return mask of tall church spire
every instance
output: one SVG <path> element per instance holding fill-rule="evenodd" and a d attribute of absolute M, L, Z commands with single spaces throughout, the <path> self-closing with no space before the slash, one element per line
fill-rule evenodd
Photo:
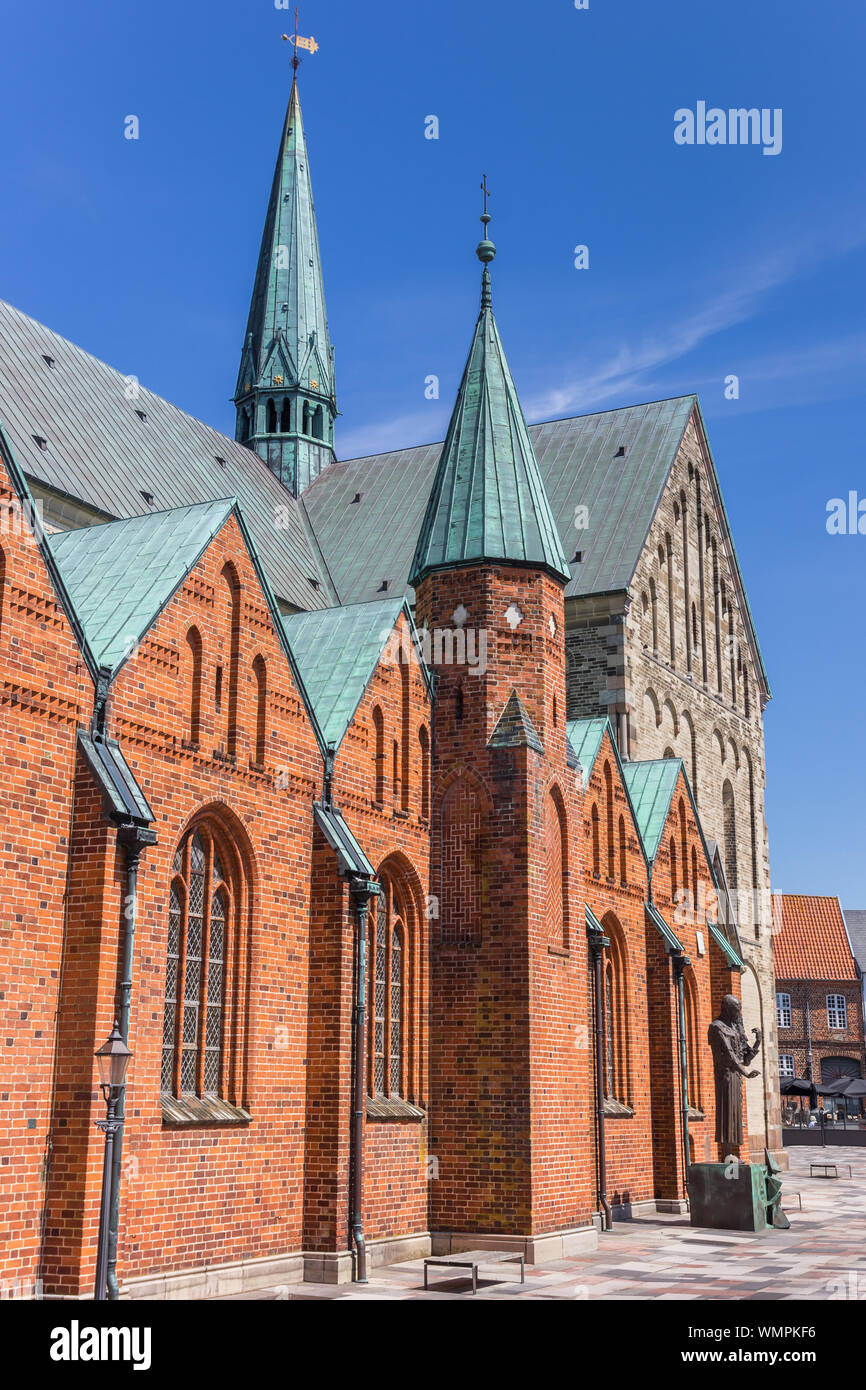
<path fill-rule="evenodd" d="M 235 396 L 237 411 L 236 438 L 254 448 L 296 496 L 334 460 L 333 438 L 336 409 L 333 349 L 329 338 L 319 246 L 306 145 L 298 91 L 296 63 L 267 212 Z"/>
<path fill-rule="evenodd" d="M 487 189 L 484 183 L 483 237 L 475 252 L 483 264 L 480 313 L 425 514 L 409 581 L 414 587 L 432 570 L 460 567 L 484 560 L 507 561 L 546 570 L 567 581 L 570 573 L 493 314 L 489 266 L 495 255 L 495 246 L 487 237 Z"/>

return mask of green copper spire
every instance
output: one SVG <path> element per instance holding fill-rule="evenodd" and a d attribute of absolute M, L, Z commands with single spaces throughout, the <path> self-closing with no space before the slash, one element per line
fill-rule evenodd
<path fill-rule="evenodd" d="M 329 337 L 319 248 L 308 160 L 295 72 L 271 190 L 235 396 L 237 411 L 236 439 L 252 447 L 297 496 L 334 459 L 333 432 L 336 409 L 333 350 Z"/>
<path fill-rule="evenodd" d="M 502 560 L 545 569 L 566 581 L 570 574 L 493 314 L 489 265 L 496 249 L 487 236 L 486 184 L 485 180 L 484 234 L 476 252 L 483 265 L 480 313 L 425 514 L 409 580 L 414 587 L 430 571 L 485 560 Z"/>

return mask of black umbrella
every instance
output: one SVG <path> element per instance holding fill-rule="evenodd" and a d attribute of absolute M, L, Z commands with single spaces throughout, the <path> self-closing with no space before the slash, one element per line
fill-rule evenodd
<path fill-rule="evenodd" d="M 813 1085 L 813 1083 L 803 1078 L 794 1077 L 782 1080 L 780 1084 L 780 1093 L 783 1095 L 791 1095 L 802 1096 L 809 1095 Z"/>
<path fill-rule="evenodd" d="M 866 1082 L 861 1078 L 848 1075 L 844 1075 L 837 1078 L 822 1089 L 825 1094 L 841 1098 L 853 1098 L 866 1096 Z"/>

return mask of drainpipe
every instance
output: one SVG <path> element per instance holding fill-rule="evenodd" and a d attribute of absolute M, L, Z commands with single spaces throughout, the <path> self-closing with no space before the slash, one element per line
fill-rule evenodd
<path fill-rule="evenodd" d="M 677 951 L 672 957 L 676 981 L 677 1001 L 677 1024 L 680 1062 L 682 1119 L 683 1153 L 685 1188 L 688 1195 L 688 1184 L 690 1160 L 689 1141 L 689 1115 L 687 1052 L 685 1022 L 684 973 L 685 967 L 688 963 L 688 958 Z"/>
<path fill-rule="evenodd" d="M 606 1191 L 606 1157 L 604 1103 L 604 1045 L 602 1019 L 603 985 L 603 951 L 609 940 L 595 931 L 589 931 L 588 936 L 593 965 L 594 987 L 594 1025 L 595 1047 L 597 1147 L 598 1155 L 598 1198 L 602 1213 L 602 1229 L 609 1232 L 612 1228 L 612 1213 Z"/>
<path fill-rule="evenodd" d="M 126 864 L 126 888 L 124 914 L 124 929 L 119 1012 L 119 1031 L 124 1042 L 128 1047 L 137 899 L 137 882 L 139 861 L 144 847 L 157 841 L 156 831 L 139 826 L 125 825 L 118 829 L 118 841 L 124 848 Z M 116 1118 L 119 1124 L 114 1143 L 108 1246 L 107 1296 L 109 1300 L 118 1300 L 119 1290 L 116 1270 L 118 1241 L 120 1196 L 126 1089 L 121 1090 Z"/>
<path fill-rule="evenodd" d="M 352 1127 L 350 1141 L 351 1197 L 351 1226 L 356 1255 L 355 1283 L 367 1284 L 366 1246 L 363 1225 L 363 1161 L 366 1100 L 367 972 L 366 965 L 367 943 L 367 922 L 370 899 L 380 893 L 379 885 L 373 880 L 353 875 L 350 887 L 356 922 L 355 981 L 352 1043 L 354 1062 Z"/>

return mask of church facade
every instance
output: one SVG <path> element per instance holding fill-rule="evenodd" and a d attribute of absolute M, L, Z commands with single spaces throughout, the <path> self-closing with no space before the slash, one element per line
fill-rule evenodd
<path fill-rule="evenodd" d="M 360 1279 L 378 1263 L 481 1244 L 510 1247 L 537 1261 L 592 1247 L 612 1222 L 640 1209 L 685 1210 L 688 1162 L 719 1156 L 708 1028 L 726 994 L 742 997 L 747 1028 L 763 1027 L 763 1078 L 749 1097 L 742 1159 L 779 1146 L 771 946 L 762 897 L 743 888 L 768 888 L 761 713 L 769 694 L 697 402 L 692 396 L 527 428 L 493 312 L 493 246 L 483 222 L 481 307 L 445 443 L 344 463 L 334 456 L 336 389 L 304 132 L 296 82 L 283 129 L 236 386 L 236 439 L 218 434 L 8 306 L 0 306 L 0 659 L 4 721 L 2 982 L 4 1043 L 2 1283 L 28 1293 L 75 1298 L 93 1291 L 104 1149 L 94 1055 L 116 1020 L 133 1053 L 112 1186 L 108 1284 L 112 1297 L 194 1297 L 291 1281 Z"/>

